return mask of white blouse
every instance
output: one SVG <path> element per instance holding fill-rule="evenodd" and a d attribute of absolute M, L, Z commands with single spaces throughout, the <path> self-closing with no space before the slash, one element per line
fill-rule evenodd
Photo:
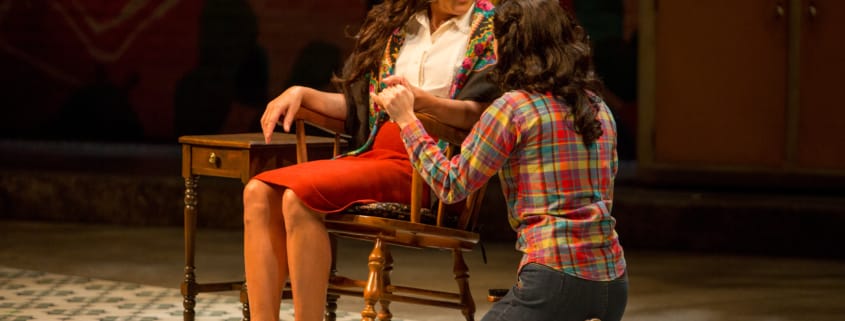
<path fill-rule="evenodd" d="M 407 24 L 405 41 L 399 52 L 395 67 L 395 74 L 406 78 L 410 84 L 419 88 L 435 96 L 447 98 L 456 73 L 464 57 L 471 30 L 471 16 L 474 6 L 461 16 L 452 18 L 445 22 L 432 34 L 429 18 L 426 11 L 417 13 Z"/>

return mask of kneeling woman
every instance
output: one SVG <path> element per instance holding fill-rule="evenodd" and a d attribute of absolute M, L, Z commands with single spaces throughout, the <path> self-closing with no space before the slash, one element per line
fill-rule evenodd
<path fill-rule="evenodd" d="M 589 45 L 583 29 L 554 0 L 510 0 L 497 6 L 493 28 L 498 42 L 498 62 L 493 72 L 494 78 L 505 93 L 487 109 L 462 145 L 460 154 L 447 159 L 413 114 L 414 95 L 401 81 L 373 98 L 384 107 L 401 129 L 401 135 L 413 165 L 440 198 L 448 202 L 460 201 L 498 172 L 508 207 L 510 221 L 518 236 L 517 249 L 523 252 L 517 283 L 484 317 L 482 321 L 503 320 L 564 320 L 583 321 L 593 317 L 608 321 L 621 320 L 627 301 L 628 285 L 624 255 L 615 228 L 616 221 L 611 214 L 614 181 L 617 170 L 616 135 L 615 122 L 607 106 L 598 95 L 601 85 L 592 68 Z"/>

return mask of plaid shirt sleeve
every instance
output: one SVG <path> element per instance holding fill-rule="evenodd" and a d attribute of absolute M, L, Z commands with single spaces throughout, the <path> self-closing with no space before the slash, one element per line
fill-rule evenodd
<path fill-rule="evenodd" d="M 519 136 L 509 125 L 510 117 L 505 99 L 498 99 L 482 115 L 480 120 L 473 128 L 462 145 L 460 154 L 449 159 L 426 132 L 421 123 L 417 121 L 404 127 L 401 134 L 413 165 L 442 201 L 449 203 L 454 203 L 463 200 L 468 194 L 482 186 L 505 164 Z"/>

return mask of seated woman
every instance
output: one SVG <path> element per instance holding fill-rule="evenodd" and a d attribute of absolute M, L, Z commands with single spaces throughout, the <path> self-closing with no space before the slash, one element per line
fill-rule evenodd
<path fill-rule="evenodd" d="M 590 48 L 583 30 L 560 8 L 557 0 L 512 0 L 503 2 L 496 9 L 494 28 L 498 43 L 498 61 L 492 75 L 506 93 L 487 109 L 461 146 L 461 153 L 448 160 L 415 117 L 412 107 L 415 103 L 414 93 L 401 82 L 373 96 L 376 103 L 384 107 L 401 129 L 401 135 L 414 167 L 440 198 L 448 202 L 460 201 L 498 172 L 508 206 L 509 220 L 518 237 L 517 249 L 523 252 L 517 283 L 481 320 L 563 320 L 582 321 L 592 318 L 608 321 L 621 320 L 627 301 L 626 263 L 611 214 L 614 180 L 617 171 L 616 130 L 614 119 L 605 103 L 597 95 L 602 87 L 591 66 Z"/>
<path fill-rule="evenodd" d="M 383 121 L 384 112 L 370 101 L 369 93 L 376 93 L 387 86 L 382 80 L 392 75 L 401 75 L 408 79 L 415 99 L 414 110 L 431 114 L 445 123 L 456 127 L 469 128 L 476 122 L 483 109 L 500 94 L 496 85 L 487 81 L 486 75 L 495 60 L 492 30 L 492 5 L 486 0 L 388 0 L 371 10 L 357 35 L 354 49 L 340 77 L 336 80 L 343 93 L 328 93 L 305 87 L 291 87 L 268 104 L 261 121 L 265 139 L 269 141 L 279 120 L 288 132 L 299 108 L 305 108 L 336 119 L 346 119 L 347 131 L 353 135 L 352 145 L 359 148 L 341 158 L 309 162 L 260 173 L 248 183 L 244 191 L 244 256 L 251 320 L 278 320 L 282 288 L 289 276 L 291 282 L 296 320 L 323 320 L 331 256 L 329 238 L 322 219 L 355 204 L 374 202 L 410 202 L 411 167 L 395 124 Z"/>

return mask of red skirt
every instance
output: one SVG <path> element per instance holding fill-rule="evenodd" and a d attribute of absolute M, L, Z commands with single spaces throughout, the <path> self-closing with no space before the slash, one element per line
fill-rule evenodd
<path fill-rule="evenodd" d="M 410 196 L 411 179 L 413 171 L 404 145 L 399 134 L 399 128 L 394 122 L 385 122 L 378 131 L 371 150 L 356 156 L 349 156 L 332 160 L 316 160 L 263 172 L 253 178 L 275 186 L 292 189 L 309 208 L 322 213 L 338 212 L 352 205 L 379 202 L 393 202 L 410 204 Z M 427 185 L 424 183 L 423 204 L 428 204 L 429 196 Z"/>

